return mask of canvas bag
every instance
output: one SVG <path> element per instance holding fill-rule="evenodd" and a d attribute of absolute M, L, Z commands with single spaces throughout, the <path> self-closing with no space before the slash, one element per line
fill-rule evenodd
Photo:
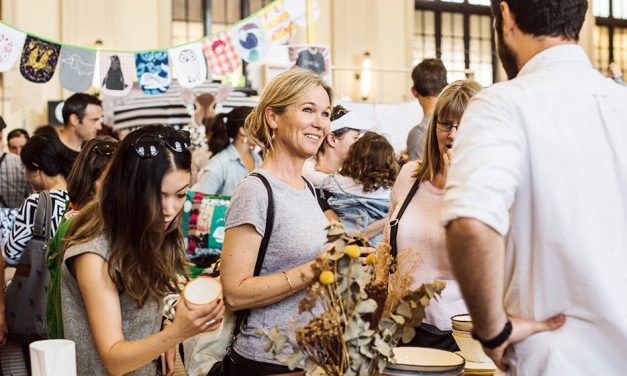
<path fill-rule="evenodd" d="M 20 343 L 27 344 L 34 341 L 47 338 L 47 329 L 45 316 L 47 292 L 49 280 L 49 274 L 46 266 L 45 255 L 48 241 L 52 235 L 51 227 L 53 203 L 49 191 L 41 191 L 39 195 L 39 199 L 35 215 L 35 220 L 33 230 L 33 237 L 28 243 L 16 268 L 16 272 L 7 290 L 5 299 L 6 317 L 10 338 Z"/>
<path fill-rule="evenodd" d="M 219 259 L 221 252 L 224 237 L 226 213 L 230 202 L 230 197 L 226 196 L 207 195 L 199 192 L 189 191 L 184 207 L 183 214 L 183 234 L 186 245 L 186 256 L 197 266 L 206 268 L 212 265 Z"/>

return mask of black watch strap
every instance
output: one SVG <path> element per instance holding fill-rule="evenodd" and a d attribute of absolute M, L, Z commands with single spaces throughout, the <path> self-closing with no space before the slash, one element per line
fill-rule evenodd
<path fill-rule="evenodd" d="M 508 320 L 501 332 L 498 335 L 491 339 L 487 340 L 482 339 L 476 335 L 476 334 L 473 330 L 472 337 L 480 342 L 485 348 L 489 349 L 493 349 L 498 347 L 504 343 L 510 336 L 512 332 L 512 324 L 510 320 Z"/>

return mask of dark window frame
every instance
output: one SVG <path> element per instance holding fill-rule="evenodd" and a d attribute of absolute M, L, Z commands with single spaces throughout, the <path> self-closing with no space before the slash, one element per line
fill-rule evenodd
<path fill-rule="evenodd" d="M 436 58 L 441 58 L 442 52 L 442 12 L 462 14 L 463 18 L 464 44 L 464 60 L 465 70 L 470 68 L 470 15 L 490 16 L 492 18 L 490 6 L 471 4 L 466 0 L 462 3 L 455 3 L 438 0 L 429 1 L 425 0 L 414 0 L 414 10 L 434 11 L 435 42 L 436 52 Z M 491 33 L 492 76 L 493 82 L 497 82 L 497 67 L 498 61 L 494 33 Z"/>
<path fill-rule="evenodd" d="M 608 37 L 609 61 L 611 62 L 615 61 L 614 56 L 614 33 L 615 29 L 627 29 L 627 19 L 618 18 L 614 18 L 613 13 L 613 4 L 614 0 L 609 0 L 609 13 L 608 17 L 595 16 L 595 25 L 600 26 L 607 27 L 608 31 Z"/>

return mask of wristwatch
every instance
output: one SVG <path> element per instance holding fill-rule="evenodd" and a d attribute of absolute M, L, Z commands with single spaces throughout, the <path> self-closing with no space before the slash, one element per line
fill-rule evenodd
<path fill-rule="evenodd" d="M 473 330 L 472 334 L 472 338 L 479 341 L 482 345 L 484 347 L 488 349 L 493 349 L 498 347 L 504 343 L 510 336 L 512 332 L 512 324 L 510 320 L 508 320 L 501 332 L 493 338 L 488 340 L 485 340 L 479 337 Z"/>

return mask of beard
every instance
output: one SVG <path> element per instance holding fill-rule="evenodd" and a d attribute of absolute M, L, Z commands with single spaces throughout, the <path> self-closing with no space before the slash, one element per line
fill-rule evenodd
<path fill-rule="evenodd" d="M 516 55 L 512 48 L 505 43 L 502 30 L 497 29 L 497 52 L 507 76 L 510 80 L 516 77 L 519 72 Z"/>

